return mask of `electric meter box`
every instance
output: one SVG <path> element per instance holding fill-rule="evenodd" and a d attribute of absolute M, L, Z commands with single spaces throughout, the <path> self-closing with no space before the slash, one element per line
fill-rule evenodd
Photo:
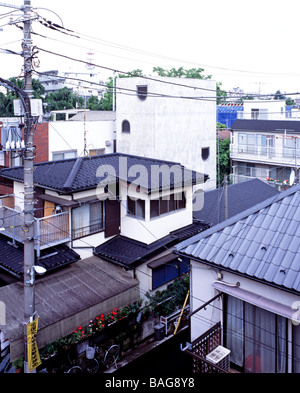
<path fill-rule="evenodd" d="M 31 107 L 31 115 L 34 117 L 38 117 L 43 115 L 43 107 L 42 100 L 40 99 L 30 99 Z M 14 110 L 14 115 L 17 116 L 24 116 L 24 110 L 21 100 L 13 100 Z"/>

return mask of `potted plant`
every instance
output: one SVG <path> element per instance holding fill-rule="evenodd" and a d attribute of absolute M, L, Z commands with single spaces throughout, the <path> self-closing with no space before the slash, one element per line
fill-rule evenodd
<path fill-rule="evenodd" d="M 13 363 L 14 369 L 15 367 L 15 372 L 17 373 L 21 373 L 23 369 L 24 363 L 24 359 L 22 358 L 20 358 L 16 360 Z"/>

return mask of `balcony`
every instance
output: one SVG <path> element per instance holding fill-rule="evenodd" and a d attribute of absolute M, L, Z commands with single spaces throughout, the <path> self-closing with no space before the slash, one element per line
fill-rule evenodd
<path fill-rule="evenodd" d="M 40 250 L 70 241 L 71 239 L 69 227 L 69 211 L 41 218 L 35 218 L 34 226 L 35 234 L 35 248 L 39 256 Z M 13 243 L 16 242 L 24 243 L 26 233 L 24 230 L 24 216 L 23 212 L 4 206 L 0 207 L 0 213 L 1 227 L 5 228 L 1 233 L 11 238 Z"/>
<path fill-rule="evenodd" d="M 300 159 L 300 149 L 296 148 L 286 147 L 263 146 L 244 144 L 230 144 L 230 155 L 231 159 L 236 160 L 252 161 L 271 164 L 271 162 L 275 164 L 285 165 L 292 166 L 298 166 Z"/>

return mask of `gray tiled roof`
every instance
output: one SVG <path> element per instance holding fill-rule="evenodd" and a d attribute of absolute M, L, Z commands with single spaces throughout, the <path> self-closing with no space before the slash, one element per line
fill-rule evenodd
<path fill-rule="evenodd" d="M 0 235 L 0 271 L 3 270 L 20 279 L 23 279 L 24 263 L 24 249 L 22 244 L 18 244 L 15 248 L 4 235 Z M 57 245 L 57 246 L 42 250 L 40 259 L 36 258 L 36 264 L 45 267 L 48 272 L 55 270 L 72 263 L 80 259 L 80 256 L 76 252 L 65 245 Z"/>
<path fill-rule="evenodd" d="M 229 218 L 279 193 L 279 191 L 259 179 L 253 179 L 251 180 L 231 185 L 228 186 L 228 218 Z M 216 189 L 204 192 L 204 204 L 203 209 L 194 212 L 194 218 L 202 221 L 212 226 L 220 222 L 224 221 L 225 217 L 224 198 L 224 188 L 218 188 Z"/>
<path fill-rule="evenodd" d="M 149 244 L 146 244 L 136 240 L 120 235 L 118 235 L 94 248 L 94 254 L 111 262 L 119 264 L 127 268 L 131 268 L 135 265 L 140 264 L 146 261 L 151 257 L 163 251 L 182 240 L 194 235 L 206 229 L 209 226 L 199 223 L 194 223 L 172 232 L 168 235 Z"/>
<path fill-rule="evenodd" d="M 300 185 L 297 185 L 209 229 L 181 243 L 174 247 L 174 252 L 225 269 L 295 292 L 300 293 Z"/>
<path fill-rule="evenodd" d="M 151 190 L 168 189 L 173 186 L 182 186 L 183 181 L 187 184 L 191 184 L 202 183 L 207 180 L 208 175 L 201 174 L 187 169 L 178 163 L 149 158 L 118 153 L 109 154 L 90 157 L 81 157 L 70 159 L 39 163 L 34 165 L 34 181 L 39 187 L 54 190 L 62 194 L 65 194 L 95 188 L 103 181 L 106 184 L 110 182 L 115 182 L 116 178 L 127 181 L 131 183 L 139 185 L 149 191 Z M 177 168 L 181 176 L 175 177 L 170 170 L 170 176 L 160 176 L 156 189 L 151 182 L 152 180 L 151 174 L 155 174 L 154 168 L 165 168 Z M 14 167 L 1 170 L 0 175 L 6 178 L 18 181 L 23 181 L 23 167 Z M 97 170 L 102 167 L 102 175 L 97 176 Z"/>

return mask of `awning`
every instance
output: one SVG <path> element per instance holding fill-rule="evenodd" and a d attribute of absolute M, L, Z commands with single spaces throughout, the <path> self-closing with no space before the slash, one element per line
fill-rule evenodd
<path fill-rule="evenodd" d="M 139 283 L 121 268 L 104 261 L 95 256 L 89 258 L 76 262 L 56 272 L 35 281 L 36 312 L 39 317 L 39 325 L 37 337 L 37 343 L 39 348 L 71 333 L 80 325 L 86 325 L 99 314 L 107 315 L 116 307 L 120 309 L 139 300 Z M 24 348 L 23 336 L 24 332 L 24 283 L 18 282 L 13 284 L 0 288 L 0 304 L 5 312 L 5 318 L 0 318 L 0 330 L 10 342 L 10 360 L 13 361 L 24 355 Z"/>
<path fill-rule="evenodd" d="M 152 269 L 154 269 L 160 266 L 168 263 L 169 262 L 174 260 L 178 258 L 179 257 L 172 253 L 156 259 L 148 263 L 147 266 Z"/>
<path fill-rule="evenodd" d="M 295 320 L 300 322 L 300 315 L 296 314 L 297 309 L 293 309 L 291 303 L 291 306 L 287 306 L 275 301 L 246 290 L 241 288 L 238 286 L 230 286 L 224 283 L 215 281 L 211 284 L 214 288 L 229 295 L 233 296 L 258 307 L 289 319 Z"/>
<path fill-rule="evenodd" d="M 75 206 L 79 203 L 73 200 L 69 200 L 55 196 L 46 194 L 43 194 L 38 196 L 39 199 L 46 200 L 46 201 L 54 203 L 61 206 L 67 206 L 65 207 L 71 206 Z"/>

